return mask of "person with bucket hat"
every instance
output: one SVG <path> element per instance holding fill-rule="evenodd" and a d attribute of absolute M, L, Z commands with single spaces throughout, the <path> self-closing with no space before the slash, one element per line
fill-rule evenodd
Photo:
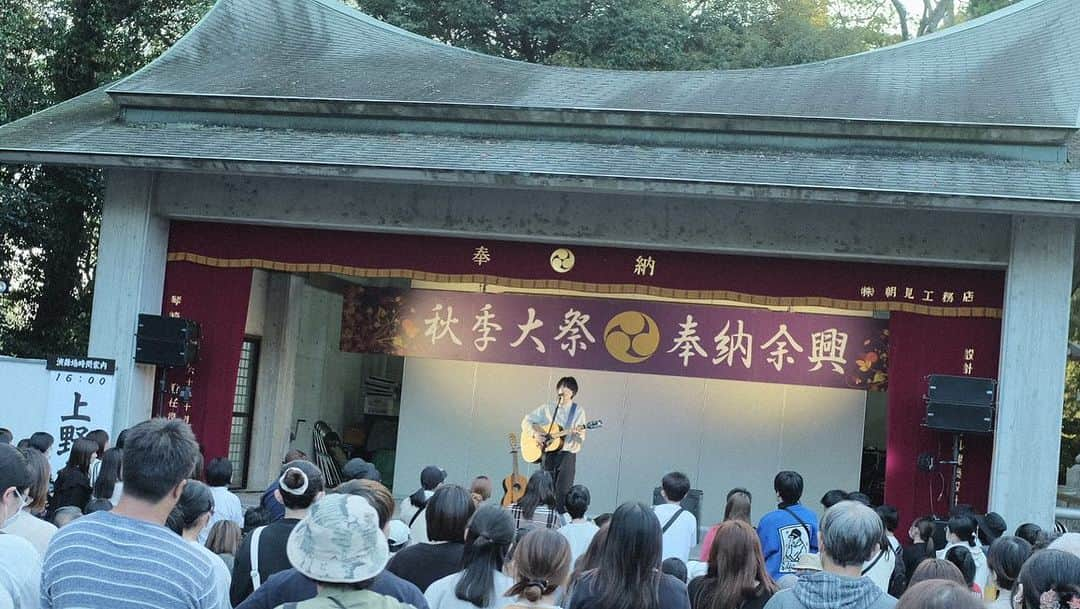
<path fill-rule="evenodd" d="M 367 500 L 359 496 L 334 494 L 327 497 L 314 505 L 308 514 L 291 532 L 287 545 L 287 555 L 295 569 L 316 582 L 318 589 L 316 598 L 282 605 L 283 609 L 406 609 L 411 606 L 368 589 L 385 567 L 390 557 L 387 540 L 380 527 L 378 514 Z"/>

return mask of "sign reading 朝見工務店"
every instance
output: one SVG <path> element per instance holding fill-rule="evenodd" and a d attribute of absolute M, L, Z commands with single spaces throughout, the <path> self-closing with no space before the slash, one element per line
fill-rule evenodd
<path fill-rule="evenodd" d="M 401 290 L 358 287 L 347 289 L 344 302 L 341 350 L 461 360 L 672 375 L 884 391 L 887 385 L 888 321 L 874 318 L 800 313 L 665 302 L 512 294 L 486 294 L 431 290 Z"/>
<path fill-rule="evenodd" d="M 49 376 L 49 386 L 46 410 L 46 430 L 54 436 L 55 440 L 50 458 L 53 473 L 66 466 L 74 441 L 95 429 L 111 430 L 113 419 L 115 395 L 115 360 L 83 357 L 51 356 L 47 358 L 46 369 Z"/>

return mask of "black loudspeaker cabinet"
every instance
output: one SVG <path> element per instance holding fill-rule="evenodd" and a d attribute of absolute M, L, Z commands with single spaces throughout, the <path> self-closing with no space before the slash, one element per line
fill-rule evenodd
<path fill-rule="evenodd" d="M 200 330 L 197 323 L 189 320 L 156 315 L 140 314 L 136 338 L 135 362 L 168 367 L 184 367 L 197 361 Z"/>
<path fill-rule="evenodd" d="M 992 406 L 995 402 L 996 388 L 997 382 L 993 379 L 966 376 L 930 375 L 927 399 L 931 402 L 938 402 L 952 404 L 962 404 L 984 406 Z"/>
<path fill-rule="evenodd" d="M 938 518 L 934 518 L 934 531 L 933 535 L 934 547 L 939 549 L 944 548 L 947 544 L 947 532 L 948 520 Z"/>
<path fill-rule="evenodd" d="M 681 507 L 693 514 L 696 519 L 700 529 L 702 523 L 701 518 L 701 506 L 703 498 L 703 492 L 698 489 L 691 489 L 680 503 Z M 661 493 L 662 487 L 655 487 L 653 495 L 653 505 L 659 505 L 666 502 Z M 700 542 L 700 531 L 699 529 L 698 540 Z"/>
<path fill-rule="evenodd" d="M 931 401 L 927 404 L 926 421 L 926 426 L 930 428 L 945 431 L 964 433 L 989 433 L 993 431 L 994 417 L 994 406 L 974 405 Z"/>

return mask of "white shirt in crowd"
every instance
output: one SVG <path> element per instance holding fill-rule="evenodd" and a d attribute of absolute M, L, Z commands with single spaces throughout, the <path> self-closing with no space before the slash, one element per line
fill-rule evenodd
<path fill-rule="evenodd" d="M 217 599 L 213 606 L 224 608 L 231 607 L 230 591 L 231 583 L 231 573 L 221 558 L 215 554 L 200 542 L 188 542 L 198 548 L 201 553 L 209 558 L 213 566 L 214 584 L 215 595 Z"/>
<path fill-rule="evenodd" d="M 52 538 L 58 530 L 56 526 L 42 519 L 36 517 L 22 509 L 18 514 L 9 519 L 2 530 L 4 533 L 20 537 L 30 542 L 35 548 L 39 555 L 43 556 Z"/>
<path fill-rule="evenodd" d="M 420 509 L 413 505 L 409 497 L 402 500 L 399 510 L 399 519 L 407 524 L 411 523 L 413 518 Z M 424 490 L 425 501 L 429 500 L 434 493 L 433 491 Z"/>
<path fill-rule="evenodd" d="M 880 550 L 872 556 L 870 560 L 863 564 L 863 572 L 865 576 L 870 578 L 883 592 L 888 593 L 891 578 L 897 558 L 895 552 L 890 548 L 885 549 L 883 553 Z"/>
<path fill-rule="evenodd" d="M 697 522 L 695 517 L 689 510 L 684 510 L 663 534 L 663 545 L 662 560 L 673 557 L 678 558 L 684 562 L 688 561 L 692 549 L 697 543 Z M 662 528 L 671 519 L 680 508 L 679 504 L 669 503 L 653 506 L 654 511 Z"/>
<path fill-rule="evenodd" d="M 982 590 L 985 590 L 988 582 L 990 573 L 986 556 L 983 552 L 981 547 L 977 545 L 971 546 L 966 543 L 961 542 L 959 543 L 949 543 L 941 550 L 937 552 L 937 558 L 944 559 L 949 549 L 955 546 L 961 545 L 965 547 L 970 551 L 976 566 L 976 571 L 974 581 Z"/>
<path fill-rule="evenodd" d="M 214 511 L 208 523 L 199 534 L 199 542 L 205 545 L 211 529 L 216 522 L 226 520 L 232 521 L 242 529 L 244 525 L 243 510 L 240 500 L 236 495 L 229 491 L 227 487 L 211 487 L 214 503 Z"/>
<path fill-rule="evenodd" d="M 19 536 L 8 534 L 0 534 L 0 607 L 14 607 L 20 609 L 36 609 L 40 607 L 41 556 L 30 542 Z"/>
<path fill-rule="evenodd" d="M 599 528 L 591 521 L 584 520 L 579 522 L 572 522 L 561 527 L 557 530 L 561 534 L 568 540 L 572 555 L 571 565 L 575 564 L 578 558 L 585 552 Z"/>
<path fill-rule="evenodd" d="M 455 587 L 463 574 L 459 572 L 440 579 L 432 583 L 423 594 L 431 609 L 477 609 L 477 607 L 468 601 L 457 598 L 455 594 Z M 504 596 L 505 592 L 514 585 L 514 580 L 500 572 L 495 571 L 494 576 L 494 587 L 488 604 L 480 609 L 497 609 L 515 604 L 514 598 Z"/>

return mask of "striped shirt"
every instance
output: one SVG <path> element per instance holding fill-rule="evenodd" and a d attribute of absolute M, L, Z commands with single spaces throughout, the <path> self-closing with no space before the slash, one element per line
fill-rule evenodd
<path fill-rule="evenodd" d="M 102 511 L 81 518 L 61 529 L 54 537 L 45 556 L 41 585 L 41 609 L 224 609 L 221 599 L 228 597 L 218 587 L 210 557 L 165 527 Z"/>

